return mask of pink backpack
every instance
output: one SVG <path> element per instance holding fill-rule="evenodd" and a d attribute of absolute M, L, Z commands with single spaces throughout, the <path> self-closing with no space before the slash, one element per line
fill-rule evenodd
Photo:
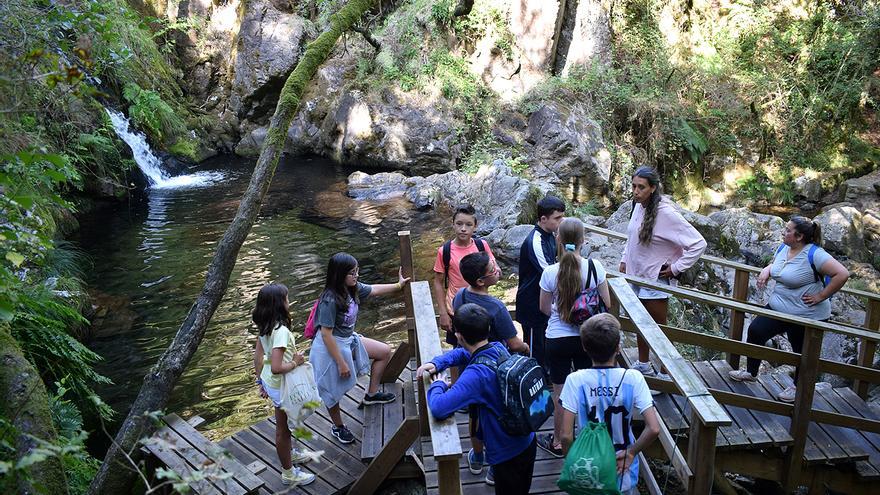
<path fill-rule="evenodd" d="M 320 302 L 320 296 L 314 303 L 312 307 L 304 329 L 304 336 L 309 339 L 312 339 L 316 336 L 317 330 L 315 323 L 316 314 L 319 302 Z"/>

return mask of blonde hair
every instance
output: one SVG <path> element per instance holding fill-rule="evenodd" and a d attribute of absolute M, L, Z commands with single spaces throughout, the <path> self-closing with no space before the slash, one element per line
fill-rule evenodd
<path fill-rule="evenodd" d="M 582 290 L 581 261 L 579 250 L 584 241 L 584 226 L 581 220 L 573 217 L 567 217 L 560 224 L 557 239 L 557 253 L 559 260 L 559 269 L 557 277 L 557 309 L 560 320 L 566 323 L 571 323 L 571 308 Z"/>

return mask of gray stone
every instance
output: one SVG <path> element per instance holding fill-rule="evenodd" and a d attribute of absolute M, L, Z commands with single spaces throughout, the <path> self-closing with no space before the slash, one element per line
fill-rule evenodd
<path fill-rule="evenodd" d="M 303 46 L 307 39 L 307 32 L 305 20 L 297 15 L 280 10 L 273 3 L 266 0 L 252 0 L 244 3 L 238 33 L 233 66 L 232 91 L 236 97 L 232 102 L 232 107 L 240 116 L 258 119 L 267 115 L 273 110 L 277 100 L 277 96 L 287 77 L 299 61 Z"/>
<path fill-rule="evenodd" d="M 528 151 L 528 158 L 533 176 L 559 186 L 566 184 L 571 178 L 578 178 L 579 186 L 587 190 L 589 198 L 604 199 L 608 189 L 608 182 L 611 177 L 611 162 L 610 155 L 604 144 L 600 125 L 590 118 L 587 109 L 579 103 L 566 104 L 558 103 L 549 103 L 542 106 L 530 116 L 526 133 L 526 141 L 532 146 Z"/>
<path fill-rule="evenodd" d="M 773 255 L 781 242 L 781 238 L 786 222 L 780 217 L 752 212 L 746 208 L 730 208 L 709 214 L 709 218 L 721 226 L 723 235 L 729 239 L 735 240 L 739 247 L 739 251 L 750 264 L 761 265 L 765 262 L 767 258 Z"/>
<path fill-rule="evenodd" d="M 406 177 L 402 173 L 396 172 L 385 172 L 372 175 L 361 172 L 354 172 L 348 178 L 348 194 L 355 199 L 362 200 L 386 200 L 391 198 L 404 196 L 407 190 Z"/>
<path fill-rule="evenodd" d="M 813 220 L 822 227 L 823 247 L 830 252 L 845 255 L 861 261 L 866 255 L 864 240 L 862 236 L 862 214 L 855 208 L 846 204 L 838 204 L 827 207 Z"/>
<path fill-rule="evenodd" d="M 609 63 L 611 58 L 611 34 L 608 14 L 602 2 L 580 1 L 577 5 L 576 15 L 573 28 L 570 34 L 570 44 L 565 54 L 565 62 L 562 75 L 566 77 L 575 66 L 587 66 L 593 62 Z"/>
<path fill-rule="evenodd" d="M 520 250 L 523 243 L 530 232 L 534 229 L 534 225 L 528 224 L 520 224 L 507 229 L 496 229 L 486 237 L 492 248 L 493 252 L 499 257 L 513 263 L 518 262 Z"/>

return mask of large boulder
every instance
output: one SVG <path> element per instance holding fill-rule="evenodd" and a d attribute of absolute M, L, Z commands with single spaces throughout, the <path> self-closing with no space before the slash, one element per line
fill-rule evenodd
<path fill-rule="evenodd" d="M 484 235 L 498 229 L 505 229 L 511 226 L 534 221 L 535 205 L 538 199 L 550 191 L 551 187 L 545 183 L 535 182 L 513 175 L 509 167 L 499 160 L 492 164 L 483 166 L 473 176 L 457 171 L 423 177 L 406 177 L 398 173 L 383 173 L 371 175 L 356 172 L 349 176 L 349 194 L 356 198 L 387 199 L 402 195 L 420 208 L 436 207 L 445 204 L 453 207 L 465 203 L 473 205 L 477 212 L 478 220 L 477 231 Z"/>
<path fill-rule="evenodd" d="M 749 264 L 762 266 L 767 256 L 772 256 L 780 244 L 785 222 L 780 217 L 752 212 L 746 208 L 731 208 L 712 213 L 708 217 L 722 227 L 722 232 L 726 238 L 735 240 L 739 247 L 739 251 Z"/>
<path fill-rule="evenodd" d="M 611 159 L 602 137 L 602 130 L 597 122 L 589 118 L 589 111 L 579 101 L 570 104 L 558 103 L 546 103 L 530 115 L 525 137 L 530 146 L 527 157 L 533 176 L 557 185 L 567 185 L 572 178 L 577 178 L 580 187 L 586 190 L 589 196 L 596 199 L 605 200 L 611 173 Z"/>
<path fill-rule="evenodd" d="M 594 62 L 609 63 L 611 58 L 611 33 L 609 16 L 602 2 L 580 1 L 580 2 L 566 2 L 566 15 L 558 44 L 556 65 L 557 71 L 561 65 L 563 76 L 568 76 L 574 67 L 587 66 Z M 576 9 L 572 17 L 572 6 Z"/>
<path fill-rule="evenodd" d="M 492 247 L 493 252 L 496 256 L 506 260 L 514 264 L 518 263 L 520 249 L 527 236 L 534 228 L 534 224 L 520 224 L 507 229 L 497 229 L 491 232 L 486 238 Z"/>
<path fill-rule="evenodd" d="M 813 219 L 822 227 L 822 235 L 825 249 L 833 253 L 841 254 L 857 260 L 862 260 L 866 258 L 867 252 L 862 234 L 863 226 L 861 213 L 855 207 L 841 203 L 824 208 L 822 212 Z"/>
<path fill-rule="evenodd" d="M 254 121 L 265 122 L 275 107 L 279 93 L 288 76 L 300 59 L 303 46 L 310 36 L 305 19 L 287 10 L 279 10 L 280 2 L 274 3 L 267 0 L 251 0 L 243 3 L 240 23 L 234 53 L 233 72 L 230 105 L 239 116 Z"/>

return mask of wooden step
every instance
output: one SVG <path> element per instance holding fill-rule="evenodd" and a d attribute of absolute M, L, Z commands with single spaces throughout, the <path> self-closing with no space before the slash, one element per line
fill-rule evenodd
<path fill-rule="evenodd" d="M 387 404 L 364 405 L 364 427 L 361 450 L 361 458 L 365 461 L 372 459 L 381 451 L 382 447 L 386 444 L 403 421 L 404 417 L 404 408 L 402 384 L 398 382 L 380 385 L 378 391 L 395 394 L 395 401 Z"/>

